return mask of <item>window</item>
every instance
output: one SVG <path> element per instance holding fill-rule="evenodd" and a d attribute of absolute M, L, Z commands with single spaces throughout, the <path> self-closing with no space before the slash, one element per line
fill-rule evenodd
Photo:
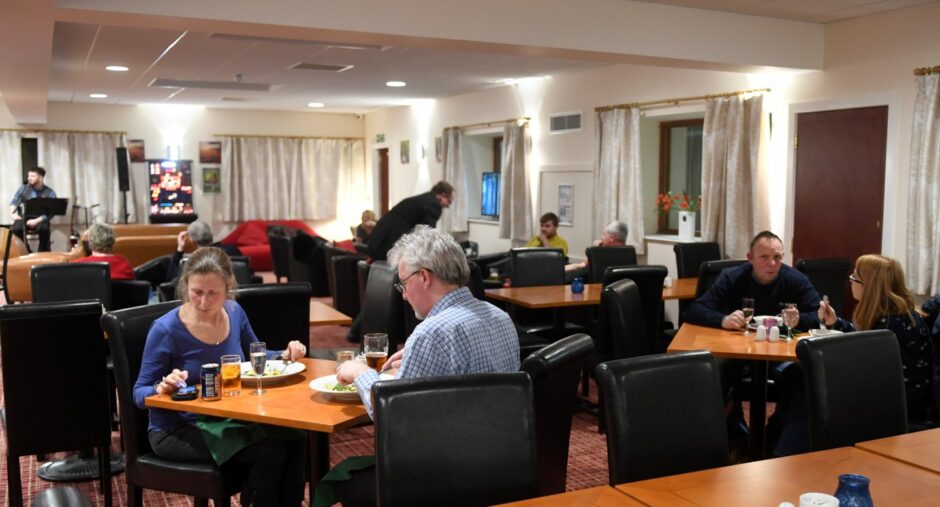
<path fill-rule="evenodd" d="M 503 141 L 502 128 L 484 132 L 464 135 L 461 150 L 462 164 L 467 177 L 467 185 L 468 219 L 497 220 L 499 216 L 499 191 Z"/>
<path fill-rule="evenodd" d="M 701 193 L 702 143 L 703 119 L 687 119 L 689 120 L 665 121 L 659 123 L 660 137 L 660 148 L 659 193 L 671 192 L 675 195 L 685 193 L 697 198 Z M 678 234 L 678 214 L 674 211 L 667 217 L 660 217 L 658 223 L 658 233 Z M 700 214 L 696 214 L 696 231 L 700 231 Z"/>

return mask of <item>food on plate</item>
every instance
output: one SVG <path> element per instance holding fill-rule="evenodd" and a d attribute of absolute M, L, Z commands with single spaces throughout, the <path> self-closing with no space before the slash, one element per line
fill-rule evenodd
<path fill-rule="evenodd" d="M 331 384 L 327 383 L 325 386 L 328 390 L 339 392 L 356 392 L 356 387 L 352 384 L 348 385 L 344 385 L 339 383 Z"/>

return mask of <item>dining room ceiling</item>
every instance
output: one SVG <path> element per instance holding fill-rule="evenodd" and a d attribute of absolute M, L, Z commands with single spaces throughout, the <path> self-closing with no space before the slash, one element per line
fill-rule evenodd
<path fill-rule="evenodd" d="M 939 0 L 635 0 L 642 2 L 669 5 L 777 18 L 816 23 L 828 23 L 890 11 L 920 4 L 934 2 Z"/>

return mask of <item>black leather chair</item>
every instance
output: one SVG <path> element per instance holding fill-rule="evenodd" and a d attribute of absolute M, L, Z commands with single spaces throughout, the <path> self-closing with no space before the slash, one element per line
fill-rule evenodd
<path fill-rule="evenodd" d="M 729 465 L 729 451 L 718 368 L 712 355 L 704 350 L 686 353 L 660 354 L 613 361 L 600 364 L 595 371 L 600 395 L 606 410 L 607 441 L 610 485 Z"/>
<path fill-rule="evenodd" d="M 491 505 L 534 497 L 537 493 L 537 471 L 536 440 L 531 380 L 524 372 L 416 378 L 376 382 L 373 387 L 374 404 L 377 500 L 379 506 Z"/>
<path fill-rule="evenodd" d="M 704 262 L 721 260 L 720 246 L 716 242 L 694 242 L 692 243 L 679 243 L 674 245 L 674 250 L 677 270 L 675 275 L 679 278 L 684 278 L 697 277 L 701 266 Z M 679 303 L 679 314 L 678 321 L 681 325 L 682 320 L 682 316 L 691 304 L 691 300 L 681 300 Z"/>
<path fill-rule="evenodd" d="M 846 258 L 821 258 L 817 259 L 799 259 L 795 264 L 795 268 L 807 276 L 821 297 L 827 294 L 830 304 L 838 311 L 842 311 L 844 307 L 846 288 L 849 274 L 853 268 L 852 260 Z"/>
<path fill-rule="evenodd" d="M 289 259 L 291 246 L 289 236 L 283 228 L 283 226 L 277 227 L 269 226 L 267 232 L 271 253 L 274 274 L 278 283 L 283 279 L 289 279 Z"/>
<path fill-rule="evenodd" d="M 728 260 L 706 261 L 700 267 L 698 275 L 698 280 L 696 290 L 696 298 L 701 297 L 714 284 L 721 272 L 725 269 L 747 263 L 749 261 L 737 259 Z"/>
<path fill-rule="evenodd" d="M 468 240 L 460 242 L 460 246 L 464 251 L 468 259 L 473 259 L 479 255 L 479 244 L 475 241 L 470 241 Z"/>
<path fill-rule="evenodd" d="M 145 280 L 112 280 L 111 285 L 112 304 L 110 310 L 116 310 L 149 304 L 151 290 L 151 283 Z"/>
<path fill-rule="evenodd" d="M 19 457 L 95 447 L 98 452 L 98 472 L 106 506 L 112 506 L 110 457 L 111 425 L 107 365 L 107 344 L 98 323 L 102 312 L 100 303 L 93 301 L 0 306 L 0 348 L 2 354 L 9 503 L 15 506 L 22 506 L 22 496 Z"/>
<path fill-rule="evenodd" d="M 478 264 L 473 261 L 468 261 L 468 265 L 470 269 L 470 274 L 468 287 L 473 295 L 478 299 L 486 301 L 482 272 Z"/>
<path fill-rule="evenodd" d="M 632 279 L 639 290 L 643 311 L 642 315 L 644 320 L 647 336 L 644 340 L 645 345 L 649 348 L 639 353 L 665 353 L 668 342 L 663 339 L 664 320 L 663 315 L 663 282 L 668 273 L 665 266 L 653 265 L 645 266 L 629 266 L 608 268 L 604 274 L 602 286 L 606 287 L 615 282 L 624 279 Z"/>
<path fill-rule="evenodd" d="M 139 374 L 147 335 L 152 322 L 180 304 L 178 300 L 108 313 L 101 317 L 101 326 L 107 334 L 114 361 L 122 427 L 122 438 L 127 462 L 126 477 L 128 505 L 132 507 L 142 506 L 142 492 L 144 488 L 194 496 L 196 507 L 207 507 L 210 497 L 216 506 L 227 506 L 231 495 L 239 492 L 244 476 L 237 470 L 226 470 L 226 475 L 214 464 L 176 462 L 159 458 L 151 450 L 148 437 L 148 412 L 136 407 L 133 400 L 133 386 Z"/>
<path fill-rule="evenodd" d="M 330 251 L 339 249 L 326 248 L 326 258 L 329 265 L 330 292 L 332 296 L 334 308 L 342 313 L 354 318 L 359 312 L 361 308 L 358 284 L 358 263 L 368 258 L 358 254 L 351 254 L 344 250 L 340 250 L 343 254 L 330 253 Z"/>
<path fill-rule="evenodd" d="M 236 278 L 236 282 L 240 285 L 251 284 L 259 284 L 263 282 L 262 277 L 256 275 L 251 266 L 250 258 L 246 256 L 230 256 L 234 274 Z"/>
<path fill-rule="evenodd" d="M 30 507 L 93 507 L 93 504 L 87 496 L 77 489 L 69 486 L 70 487 L 57 487 L 44 489 L 34 496 Z"/>
<path fill-rule="evenodd" d="M 403 317 L 404 313 L 402 295 L 395 289 L 393 284 L 397 281 L 397 269 L 382 261 L 372 262 L 369 274 L 363 307 L 361 313 L 361 330 L 362 334 L 377 332 L 387 333 L 389 341 L 389 355 L 397 350 L 398 345 L 405 342 Z"/>
<path fill-rule="evenodd" d="M 810 447 L 813 451 L 845 446 L 851 446 L 858 442 L 907 433 L 908 427 L 903 370 L 898 342 L 893 332 L 886 330 L 875 330 L 804 339 L 798 342 L 796 351 L 804 372 L 809 424 Z"/>
<path fill-rule="evenodd" d="M 167 281 L 167 275 L 169 266 L 173 256 L 172 254 L 167 254 L 150 260 L 134 268 L 135 280 L 145 280 L 149 282 L 153 290 L 157 290 L 158 285 Z"/>
<path fill-rule="evenodd" d="M 33 303 L 59 302 L 97 299 L 107 310 L 112 307 L 110 267 L 107 263 L 65 263 L 63 264 L 49 264 L 33 266 L 30 271 L 30 275 Z"/>
<path fill-rule="evenodd" d="M 289 238 L 290 244 L 288 270 L 288 280 L 294 282 L 307 282 L 311 284 L 312 296 L 319 297 L 330 295 L 323 247 L 328 245 L 328 241 L 318 237 L 311 236 L 299 231 L 297 234 Z"/>
<path fill-rule="evenodd" d="M 365 292 L 368 279 L 368 275 L 371 267 L 371 264 L 366 260 L 361 260 L 357 262 L 357 279 L 359 296 L 360 306 L 360 311 L 365 299 Z"/>
<path fill-rule="evenodd" d="M 581 369 L 585 360 L 593 353 L 594 345 L 592 338 L 585 334 L 577 334 L 562 339 L 531 354 L 523 361 L 521 369 L 529 375 L 534 387 L 537 450 L 539 467 L 539 497 L 564 492 L 566 487 L 567 465 L 572 417 L 576 407 L 578 383 Z"/>
<path fill-rule="evenodd" d="M 265 341 L 269 350 L 284 350 L 291 340 L 297 340 L 305 345 L 309 345 L 309 334 L 310 284 L 305 282 L 290 282 L 275 284 L 257 284 L 241 286 L 235 292 L 235 299 L 245 311 L 253 331 L 260 341 Z"/>
<path fill-rule="evenodd" d="M 522 287 L 552 285 L 561 285 L 565 283 L 564 275 L 565 257 L 562 249 L 550 248 L 526 248 L 513 248 L 510 252 L 510 262 L 512 277 L 512 287 Z"/>
<path fill-rule="evenodd" d="M 322 246 L 324 262 L 325 262 L 324 267 L 330 295 L 334 295 L 336 291 L 335 286 L 335 278 L 332 264 L 332 260 L 334 257 L 352 255 L 349 251 L 326 244 Z M 364 256 L 359 258 L 365 259 Z"/>
<path fill-rule="evenodd" d="M 647 326 L 646 311 L 639 287 L 632 279 L 626 278 L 605 286 L 601 293 L 601 300 L 599 312 L 598 339 L 597 347 L 599 361 L 628 358 L 650 354 L 659 347 L 659 341 L 652 338 L 656 334 L 648 332 Z"/>
<path fill-rule="evenodd" d="M 626 266 L 635 266 L 637 262 L 636 252 L 634 246 L 612 246 L 608 247 L 590 247 L 586 249 L 586 255 L 588 263 L 588 283 L 599 283 L 603 281 L 606 269 L 611 267 Z"/>

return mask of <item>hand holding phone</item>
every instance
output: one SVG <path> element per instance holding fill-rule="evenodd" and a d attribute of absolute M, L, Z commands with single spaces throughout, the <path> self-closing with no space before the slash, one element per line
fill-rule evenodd
<path fill-rule="evenodd" d="M 178 401 L 186 401 L 196 399 L 197 395 L 196 388 L 195 386 L 186 386 L 178 389 L 178 390 L 171 394 L 171 399 Z"/>

